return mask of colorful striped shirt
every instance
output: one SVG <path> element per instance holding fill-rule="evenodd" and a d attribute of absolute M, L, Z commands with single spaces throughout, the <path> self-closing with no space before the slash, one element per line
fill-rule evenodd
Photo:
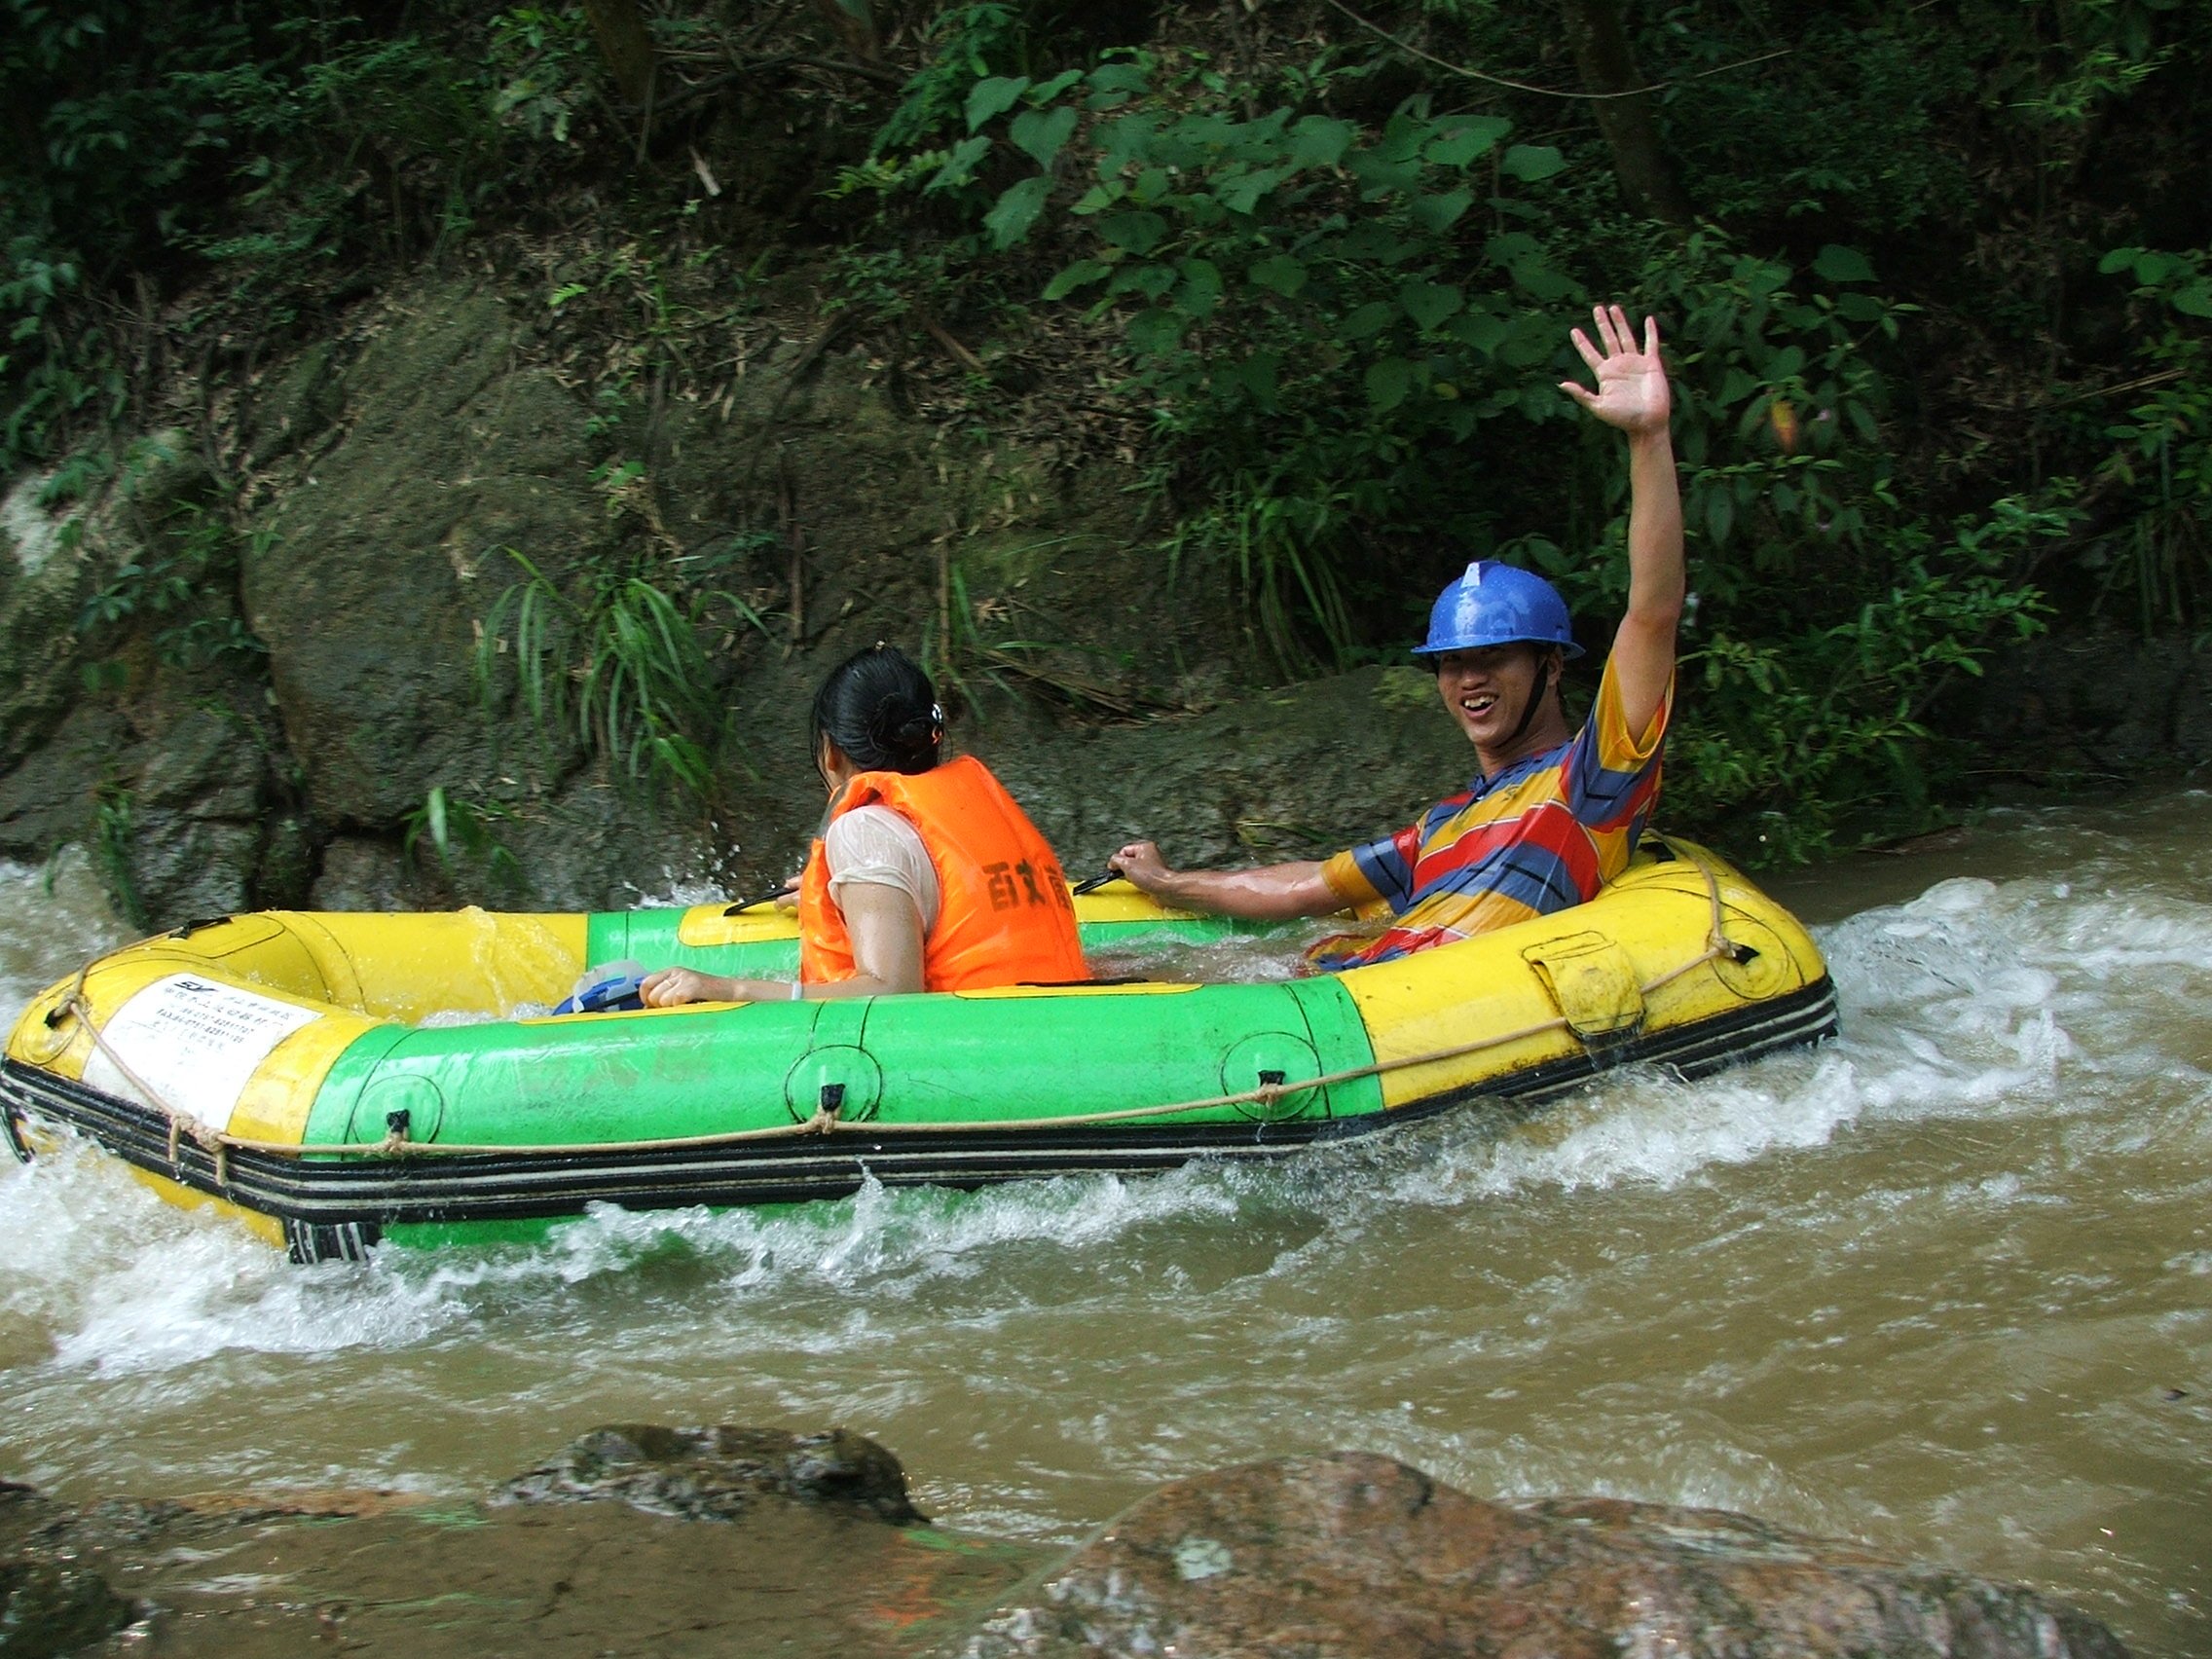
<path fill-rule="evenodd" d="M 1420 820 L 1395 834 L 1338 854 L 1323 865 L 1324 879 L 1348 907 L 1387 906 L 1394 923 L 1379 937 L 1336 936 L 1313 946 L 1308 957 L 1317 968 L 1336 970 L 1393 959 L 1586 902 L 1626 866 L 1659 794 L 1663 742 L 1672 707 L 1672 679 L 1647 731 L 1639 736 L 1628 732 L 1609 658 L 1589 719 L 1573 738 L 1558 748 L 1527 756 L 1432 806 Z"/>

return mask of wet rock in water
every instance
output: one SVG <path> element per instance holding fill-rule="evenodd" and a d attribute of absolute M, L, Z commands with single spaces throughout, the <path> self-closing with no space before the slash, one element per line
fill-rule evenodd
<path fill-rule="evenodd" d="M 135 1618 L 137 1610 L 93 1571 L 33 1560 L 0 1561 L 0 1654 L 10 1659 L 39 1659 L 70 1653 L 104 1639 Z"/>
<path fill-rule="evenodd" d="M 1585 1497 L 1504 1505 L 1476 1499 L 1381 1456 L 1339 1454 L 1239 1467 L 1173 1484 L 1141 1500 L 1044 1580 L 1024 1603 L 1000 1611 L 955 1651 L 966 1659 L 1074 1659 L 1074 1655 L 1205 1655 L 1212 1659 L 1489 1656 L 1567 1659 L 1633 1654 L 1775 1659 L 1831 1655 L 1994 1659 L 2119 1659 L 2126 1650 L 2100 1623 L 2023 1589 L 1886 1561 L 1848 1544 L 1815 1539 L 1727 1512 Z"/>
<path fill-rule="evenodd" d="M 910 1499 L 903 1470 L 894 1456 L 872 1440 L 841 1430 L 803 1435 L 777 1430 L 729 1427 L 675 1428 L 650 1425 L 618 1425 L 593 1429 L 543 1464 L 510 1481 L 493 1495 L 496 1503 L 618 1500 L 648 1512 L 694 1520 L 733 1520 L 768 1498 L 863 1510 L 896 1526 L 926 1520 Z"/>

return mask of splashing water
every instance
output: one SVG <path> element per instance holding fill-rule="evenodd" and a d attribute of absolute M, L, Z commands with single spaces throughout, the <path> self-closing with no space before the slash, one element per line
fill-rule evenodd
<path fill-rule="evenodd" d="M 1346 1445 L 1387 1452 L 1481 1495 L 1590 1491 L 1732 1508 L 2055 1591 L 2110 1620 L 2146 1653 L 2212 1647 L 2212 875 L 2195 861 L 2205 797 L 2185 794 L 2120 815 L 2012 816 L 1943 856 L 1853 865 L 1794 880 L 1783 896 L 1818 921 L 1844 1006 L 1845 1040 L 1693 1084 L 1617 1073 L 1500 1139 L 1450 1120 L 1264 1168 L 1198 1165 L 1146 1181 L 1060 1178 L 969 1194 L 867 1189 L 846 1202 L 758 1212 L 592 1213 L 537 1244 L 296 1269 L 224 1221 L 169 1208 L 90 1149 L 0 1172 L 5 1474 L 78 1494 L 333 1480 L 470 1492 L 608 1419 L 852 1425 L 894 1447 L 947 1525 L 1039 1539 L 1074 1538 L 1159 1480 L 1235 1460 Z M 120 935 L 79 868 L 0 872 L 0 995 L 9 1010 Z M 1210 944 L 1124 972 L 1279 977 L 1305 940 Z"/>

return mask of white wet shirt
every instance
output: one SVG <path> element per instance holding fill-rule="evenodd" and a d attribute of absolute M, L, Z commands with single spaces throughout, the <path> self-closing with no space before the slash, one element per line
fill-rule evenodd
<path fill-rule="evenodd" d="M 830 824 L 823 837 L 830 897 L 842 909 L 841 888 L 850 882 L 888 886 L 905 893 L 916 906 L 925 939 L 938 919 L 941 898 L 937 873 L 920 834 L 909 821 L 889 806 L 868 803 L 844 813 Z"/>

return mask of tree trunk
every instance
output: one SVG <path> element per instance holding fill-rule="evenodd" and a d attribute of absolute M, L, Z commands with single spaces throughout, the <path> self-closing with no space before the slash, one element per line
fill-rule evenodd
<path fill-rule="evenodd" d="M 622 99 L 634 107 L 644 107 L 649 99 L 655 67 L 654 49 L 637 0 L 583 0 L 584 10 L 600 51 Z"/>
<path fill-rule="evenodd" d="M 1626 199 L 1634 210 L 1686 230 L 1694 223 L 1695 213 L 1660 142 L 1654 93 L 1633 93 L 1646 84 L 1639 73 L 1622 20 L 1619 0 L 1561 0 L 1569 41 L 1584 87 L 1593 94 L 1623 94 L 1595 96 L 1589 105 L 1612 157 L 1616 176 Z"/>

